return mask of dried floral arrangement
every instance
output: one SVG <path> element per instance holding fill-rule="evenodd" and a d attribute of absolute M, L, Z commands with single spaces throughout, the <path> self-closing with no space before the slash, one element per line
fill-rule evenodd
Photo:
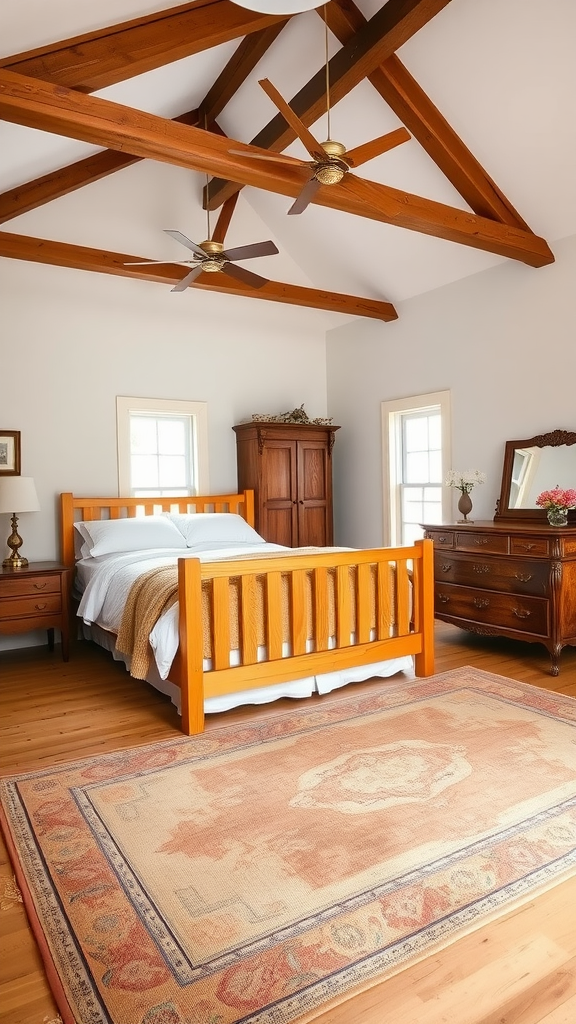
<path fill-rule="evenodd" d="M 304 409 L 304 403 L 301 406 L 290 411 L 278 414 L 252 414 L 251 418 L 253 422 L 301 423 L 299 424 L 325 425 L 332 425 L 333 418 L 318 417 L 311 420 Z"/>

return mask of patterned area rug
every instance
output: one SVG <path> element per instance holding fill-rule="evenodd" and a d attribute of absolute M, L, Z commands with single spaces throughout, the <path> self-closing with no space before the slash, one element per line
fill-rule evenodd
<path fill-rule="evenodd" d="M 99 1024 L 281 1024 L 314 1017 L 316 1009 L 346 999 L 571 875 L 576 870 L 576 700 L 467 667 L 409 683 L 385 682 L 378 692 L 354 694 L 236 725 L 2 780 L 3 827 L 64 1022 Z"/>

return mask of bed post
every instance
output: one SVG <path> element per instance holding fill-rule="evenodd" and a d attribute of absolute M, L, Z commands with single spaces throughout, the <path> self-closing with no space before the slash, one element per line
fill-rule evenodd
<path fill-rule="evenodd" d="M 419 620 L 418 627 L 422 637 L 422 651 L 415 656 L 415 671 L 417 676 L 428 676 L 434 674 L 434 558 L 433 541 L 429 539 L 415 541 L 415 546 L 421 549 L 421 557 L 415 565 L 415 579 L 417 583 L 418 592 L 416 596 L 419 610 Z"/>
<path fill-rule="evenodd" d="M 179 631 L 180 677 L 182 730 L 188 735 L 200 733 L 204 730 L 203 643 L 202 586 L 199 558 L 178 558 Z"/>
<path fill-rule="evenodd" d="M 244 490 L 244 517 L 246 521 L 250 526 L 254 527 L 255 523 L 255 514 L 254 491 L 253 489 Z"/>
<path fill-rule="evenodd" d="M 62 563 L 68 567 L 74 567 L 75 562 L 74 543 L 74 531 L 73 527 L 74 519 L 74 515 L 73 494 L 71 492 L 61 493 L 61 512 L 60 516 L 61 546 L 61 555 Z"/>

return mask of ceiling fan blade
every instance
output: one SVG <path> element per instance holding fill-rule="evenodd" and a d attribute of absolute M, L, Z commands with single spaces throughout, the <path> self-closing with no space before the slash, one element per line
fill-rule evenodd
<path fill-rule="evenodd" d="M 320 145 L 297 115 L 292 110 L 272 83 L 267 79 L 263 79 L 258 82 L 280 111 L 289 125 L 300 139 L 307 150 L 314 160 L 318 160 L 325 159 L 326 154 Z"/>
<path fill-rule="evenodd" d="M 225 263 L 221 271 L 252 287 L 259 288 L 268 283 L 268 279 L 262 277 L 232 263 Z"/>
<path fill-rule="evenodd" d="M 204 258 L 206 254 L 198 245 L 189 239 L 184 234 L 177 230 L 168 229 L 164 229 L 166 233 L 196 254 Z"/>
<path fill-rule="evenodd" d="M 229 260 L 234 261 L 248 259 L 262 256 L 278 254 L 279 250 L 273 242 L 269 240 L 264 242 L 256 243 L 227 250 L 222 254 Z"/>
<path fill-rule="evenodd" d="M 246 150 L 235 149 L 231 149 L 227 151 L 232 155 L 238 155 L 248 157 L 252 159 L 270 162 L 270 161 L 287 165 L 310 166 L 306 162 L 286 155 L 272 152 L 268 155 L 251 153 Z M 317 158 L 320 159 L 319 153 Z"/>
<path fill-rule="evenodd" d="M 293 204 L 288 211 L 288 215 L 294 215 L 302 213 L 309 204 L 317 191 L 320 187 L 320 182 L 313 176 L 306 184 Z"/>
<path fill-rule="evenodd" d="M 410 140 L 411 136 L 405 128 L 402 127 L 393 131 L 360 146 L 346 153 L 344 158 L 351 167 L 356 167 L 388 151 L 405 142 Z"/>
<path fill-rule="evenodd" d="M 195 267 L 177 284 L 170 290 L 173 292 L 181 292 L 187 289 L 190 284 L 197 278 L 202 271 L 202 265 L 200 264 Z"/>

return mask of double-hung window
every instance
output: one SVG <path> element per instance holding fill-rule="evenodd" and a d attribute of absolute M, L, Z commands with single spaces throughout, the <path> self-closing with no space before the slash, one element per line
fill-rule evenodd
<path fill-rule="evenodd" d="M 409 545 L 423 536 L 422 523 L 439 523 L 450 516 L 450 499 L 442 482 L 450 463 L 450 392 L 439 392 L 395 401 L 382 403 L 385 532 L 386 542 L 395 545 Z"/>
<path fill-rule="evenodd" d="M 119 485 L 120 494 L 142 497 L 208 493 L 207 403 L 117 397 L 117 410 Z"/>

